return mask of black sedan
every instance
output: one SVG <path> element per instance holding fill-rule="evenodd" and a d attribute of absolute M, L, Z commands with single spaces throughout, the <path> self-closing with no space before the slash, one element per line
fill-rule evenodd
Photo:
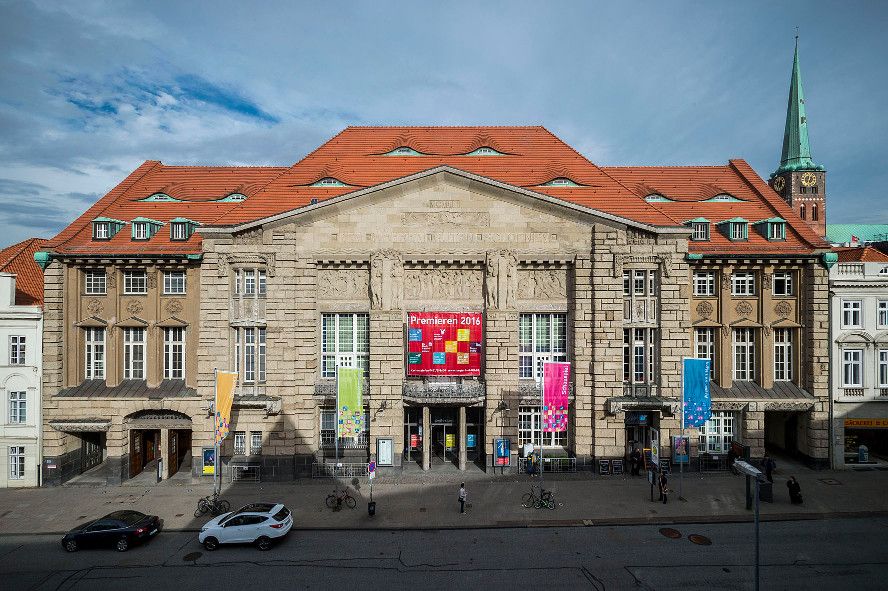
<path fill-rule="evenodd" d="M 121 510 L 109 514 L 99 519 L 87 522 L 76 527 L 67 533 L 61 541 L 63 548 L 71 553 L 83 548 L 106 547 L 114 547 L 119 551 L 124 552 L 132 545 L 142 543 L 154 537 L 162 528 L 163 520 L 156 516 L 150 516 L 137 511 Z"/>

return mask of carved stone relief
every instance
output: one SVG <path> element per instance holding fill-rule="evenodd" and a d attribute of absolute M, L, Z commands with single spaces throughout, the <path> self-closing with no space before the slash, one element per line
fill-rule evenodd
<path fill-rule="evenodd" d="M 526 300 L 538 300 L 565 299 L 567 295 L 567 269 L 526 269 L 518 271 L 518 287 L 517 291 L 519 299 Z"/>
<path fill-rule="evenodd" d="M 490 214 L 486 212 L 442 211 L 436 211 L 432 212 L 406 212 L 402 214 L 402 225 L 416 227 L 421 225 L 433 227 L 438 226 L 456 226 L 462 228 L 473 226 L 479 226 L 488 227 L 490 224 Z"/>
<path fill-rule="evenodd" d="M 143 309 L 143 304 L 138 300 L 129 300 L 126 305 L 126 310 L 130 313 L 134 315 L 140 313 Z"/>
<path fill-rule="evenodd" d="M 772 286 L 772 280 L 773 276 L 769 273 L 764 273 L 762 276 L 762 288 L 766 290 L 770 290 Z"/>
<path fill-rule="evenodd" d="M 731 282 L 732 278 L 731 273 L 727 272 L 722 272 L 722 285 L 723 289 L 728 290 L 731 288 Z"/>
<path fill-rule="evenodd" d="M 234 235 L 234 240 L 235 244 L 247 246 L 257 246 L 262 244 L 262 228 L 257 228 Z"/>
<path fill-rule="evenodd" d="M 233 265 L 238 266 L 264 268 L 268 277 L 275 277 L 276 256 L 275 253 L 270 253 L 262 254 L 256 253 L 254 254 L 224 254 L 219 256 L 217 267 L 217 273 L 219 277 L 226 277 L 229 273 L 229 267 Z"/>
<path fill-rule="evenodd" d="M 107 285 L 109 289 L 117 289 L 117 286 L 116 273 L 112 272 L 107 275 Z"/>
<path fill-rule="evenodd" d="M 157 289 L 157 271 L 152 271 L 147 273 L 146 277 L 147 279 L 147 287 L 150 289 Z"/>
<path fill-rule="evenodd" d="M 165 307 L 167 312 L 174 315 L 180 313 L 184 308 L 182 302 L 178 299 L 172 299 L 167 302 Z"/>
<path fill-rule="evenodd" d="M 745 300 L 740 302 L 736 305 L 735 309 L 738 314 L 743 317 L 747 317 L 752 313 L 754 309 L 751 303 Z"/>
<path fill-rule="evenodd" d="M 660 255 L 638 256 L 634 255 L 614 254 L 613 277 L 621 277 L 625 263 L 644 263 L 649 264 L 653 263 L 659 266 L 660 271 L 664 277 L 669 278 L 672 274 L 672 259 Z"/>
<path fill-rule="evenodd" d="M 706 318 L 710 318 L 714 310 L 712 304 L 708 301 L 702 301 L 696 306 L 696 310 L 699 316 Z"/>
<path fill-rule="evenodd" d="M 371 255 L 370 284 L 371 309 L 392 310 L 401 308 L 404 290 L 404 271 L 402 255 L 398 252 L 393 250 L 381 250 Z"/>
<path fill-rule="evenodd" d="M 789 302 L 781 301 L 776 304 L 774 308 L 774 312 L 780 317 L 785 318 L 789 316 L 792 312 L 792 306 Z"/>
<path fill-rule="evenodd" d="M 487 252 L 486 271 L 484 286 L 485 304 L 488 309 L 507 309 L 514 308 L 518 283 L 518 277 L 517 258 L 512 251 L 501 250 Z"/>
<path fill-rule="evenodd" d="M 404 280 L 404 299 L 419 300 L 476 300 L 481 298 L 483 278 L 481 270 L 436 268 L 438 269 L 406 269 Z"/>
<path fill-rule="evenodd" d="M 366 301 L 368 294 L 368 273 L 366 269 L 351 268 L 349 269 L 319 269 L 317 277 L 318 300 L 357 300 Z"/>
<path fill-rule="evenodd" d="M 104 308 L 102 301 L 98 299 L 93 298 L 87 301 L 86 309 L 91 315 L 96 316 L 101 314 Z"/>

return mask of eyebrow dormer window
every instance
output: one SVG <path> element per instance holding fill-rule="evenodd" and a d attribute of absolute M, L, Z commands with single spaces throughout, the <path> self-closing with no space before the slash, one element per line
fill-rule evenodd
<path fill-rule="evenodd" d="M 744 201 L 732 195 L 726 193 L 722 193 L 705 200 L 709 202 L 741 202 Z"/>
<path fill-rule="evenodd" d="M 580 185 L 576 183 L 572 180 L 568 178 L 564 177 L 559 177 L 546 182 L 541 186 L 560 187 L 579 187 Z"/>
<path fill-rule="evenodd" d="M 349 186 L 349 185 L 333 177 L 325 177 L 315 182 L 310 186 L 317 187 L 345 187 Z"/>
<path fill-rule="evenodd" d="M 496 150 L 490 147 L 482 146 L 464 155 L 467 156 L 487 156 L 504 155 L 503 153 Z"/>
<path fill-rule="evenodd" d="M 223 198 L 216 201 L 218 202 L 229 203 L 235 202 L 233 203 L 242 202 L 247 199 L 246 195 L 239 193 L 231 193 Z"/>
<path fill-rule="evenodd" d="M 666 197 L 661 194 L 650 194 L 645 197 L 645 201 L 649 203 L 662 202 L 672 202 L 673 200 Z"/>
<path fill-rule="evenodd" d="M 408 146 L 400 146 L 383 155 L 390 156 L 421 156 L 421 153 Z"/>

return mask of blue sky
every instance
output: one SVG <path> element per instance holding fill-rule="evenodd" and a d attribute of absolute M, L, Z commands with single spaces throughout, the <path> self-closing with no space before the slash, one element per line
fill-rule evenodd
<path fill-rule="evenodd" d="M 888 3 L 876 2 L 305 2 L 0 2 L 0 242 L 6 244 L 34 235 L 51 237 L 147 158 L 171 164 L 291 164 L 347 125 L 542 124 L 601 165 L 717 164 L 742 156 L 766 179 L 779 162 L 796 25 L 801 29 L 800 54 L 814 160 L 828 168 L 828 220 L 835 223 L 888 222 L 884 145 L 888 132 L 888 67 L 883 40 L 888 21 Z"/>

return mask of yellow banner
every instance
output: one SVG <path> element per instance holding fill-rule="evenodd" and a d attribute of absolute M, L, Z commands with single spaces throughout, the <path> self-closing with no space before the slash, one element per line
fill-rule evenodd
<path fill-rule="evenodd" d="M 217 371 L 216 376 L 216 394 L 215 407 L 216 411 L 215 434 L 215 442 L 219 443 L 227 437 L 230 427 L 231 410 L 232 406 L 235 386 L 237 382 L 238 374 L 233 372 Z"/>
<path fill-rule="evenodd" d="M 884 428 L 888 429 L 888 419 L 862 418 L 864 419 L 844 419 L 844 427 L 849 428 Z"/>

